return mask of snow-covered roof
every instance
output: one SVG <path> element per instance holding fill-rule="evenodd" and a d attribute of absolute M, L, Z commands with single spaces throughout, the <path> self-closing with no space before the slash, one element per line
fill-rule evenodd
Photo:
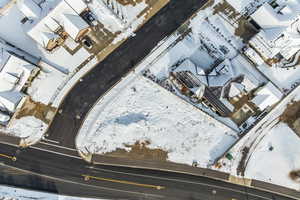
<path fill-rule="evenodd" d="M 31 18 L 39 18 L 41 14 L 42 10 L 33 0 L 18 0 L 17 4 L 18 4 L 19 9 L 26 17 Z"/>
<path fill-rule="evenodd" d="M 241 83 L 244 87 L 244 89 L 248 92 L 258 87 L 259 86 L 252 81 L 246 76 L 244 76 L 243 81 Z"/>
<path fill-rule="evenodd" d="M 66 32 L 67 32 L 75 41 L 80 31 L 85 29 L 89 27 L 89 26 L 79 15 L 69 14 L 64 14 L 62 15 L 63 19 L 63 26 Z"/>
<path fill-rule="evenodd" d="M 263 64 L 264 62 L 264 60 L 260 57 L 256 51 L 255 51 L 250 47 L 248 48 L 246 48 L 248 49 L 244 52 L 246 56 L 247 55 L 250 59 L 250 60 L 259 66 Z"/>
<path fill-rule="evenodd" d="M 299 40 L 299 35 L 297 31 L 299 26 L 299 22 L 298 22 L 300 14 L 300 0 L 291 0 L 289 1 L 276 1 L 279 5 L 278 7 L 274 8 L 268 3 L 263 4 L 258 10 L 251 15 L 251 17 L 262 29 L 257 36 L 250 41 L 251 45 L 255 47 L 264 57 L 268 58 L 272 58 L 279 53 L 287 60 L 291 58 L 299 49 L 299 45 L 293 42 Z"/>
<path fill-rule="evenodd" d="M 231 62 L 227 59 L 226 59 L 213 70 L 208 76 L 209 83 L 207 84 L 211 87 L 225 86 L 225 85 L 230 79 L 234 77 L 234 72 L 233 74 L 232 66 Z"/>
<path fill-rule="evenodd" d="M 236 82 L 232 82 L 230 86 L 230 87 L 228 95 L 230 97 L 234 97 L 238 95 L 243 92 L 245 87 L 243 87 L 245 86 L 241 84 Z"/>
<path fill-rule="evenodd" d="M 30 76 L 32 72 L 32 71 L 37 67 L 20 58 L 13 55 L 6 51 L 6 50 L 2 49 L 2 54 L 0 54 L 0 60 L 5 60 L 5 62 L 1 62 L 0 75 L 0 92 L 13 90 L 20 91 L 24 86 Z"/>
<path fill-rule="evenodd" d="M 3 111 L 14 112 L 18 105 L 21 100 L 24 96 L 22 93 L 15 91 L 13 92 L 0 92 L 0 109 Z"/>
<path fill-rule="evenodd" d="M 0 51 L 0 73 L 7 62 L 8 58 L 9 60 L 10 55 L 7 51 L 1 48 Z"/>
<path fill-rule="evenodd" d="M 62 0 L 48 13 L 38 21 L 31 27 L 27 33 L 30 37 L 44 47 L 48 44 L 49 39 L 54 37 L 45 37 L 49 32 L 53 32 L 57 30 L 61 26 L 63 26 L 66 32 L 74 39 L 76 39 L 75 33 L 78 33 L 78 29 L 88 27 L 88 24 L 81 18 L 77 12 L 79 12 L 87 8 L 86 4 L 82 0 L 70 1 Z"/>
<path fill-rule="evenodd" d="M 87 5 L 81 0 L 64 0 L 71 8 L 72 6 L 72 10 L 73 8 L 77 14 L 79 14 L 83 12 L 87 7 Z"/>
<path fill-rule="evenodd" d="M 250 1 L 248 0 L 227 0 L 228 3 L 231 4 L 232 7 L 239 12 L 241 12 L 245 7 L 249 5 Z"/>
<path fill-rule="evenodd" d="M 206 76 L 204 70 L 198 66 L 196 66 L 190 59 L 186 59 L 173 71 L 176 72 L 185 71 L 189 71 L 197 77 L 203 84 L 207 84 Z"/>
<path fill-rule="evenodd" d="M 276 103 L 279 102 L 283 95 L 280 90 L 275 87 L 271 82 L 269 82 L 262 88 L 258 91 L 256 95 L 252 100 L 253 103 L 257 105 L 260 109 L 261 110 L 263 110 L 270 106 L 272 106 Z"/>

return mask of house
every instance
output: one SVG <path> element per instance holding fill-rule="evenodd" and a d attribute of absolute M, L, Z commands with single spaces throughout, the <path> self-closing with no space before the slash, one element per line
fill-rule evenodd
<path fill-rule="evenodd" d="M 200 102 L 211 108 L 215 112 L 221 116 L 227 117 L 231 114 L 232 110 L 225 105 L 223 101 L 215 94 L 213 89 L 208 87 L 206 84 L 206 76 L 203 71 L 190 60 L 186 59 L 185 61 L 179 64 L 174 71 L 170 72 L 170 80 L 181 93 L 189 97 L 192 101 L 196 102 Z"/>
<path fill-rule="evenodd" d="M 300 0 L 294 0 L 292 1 L 273 1 L 269 4 L 270 3 L 265 3 L 251 15 L 251 22 L 259 29 L 259 33 L 252 38 L 249 43 L 252 48 L 261 56 L 261 58 L 269 63 L 276 62 L 280 61 L 281 59 L 288 60 L 292 60 L 294 56 L 300 49 L 300 39 L 299 28 Z M 257 64 L 261 64 L 261 61 L 255 57 L 256 55 L 251 52 L 248 52 L 252 61 L 254 59 Z"/>
<path fill-rule="evenodd" d="M 37 19 L 41 16 L 42 10 L 37 3 L 31 0 L 18 0 L 17 3 L 19 9 L 24 15 L 26 17 L 29 19 Z"/>
<path fill-rule="evenodd" d="M 19 7 L 24 16 L 29 18 L 33 18 L 33 23 L 28 25 L 29 27 L 27 33 L 30 37 L 47 50 L 50 51 L 59 46 L 64 42 L 67 37 L 71 37 L 76 42 L 82 39 L 85 34 L 89 32 L 89 24 L 79 15 L 87 9 L 87 5 L 81 0 L 72 1 L 68 0 L 55 1 L 59 3 L 51 7 L 41 8 L 36 5 L 33 0 L 26 0 L 21 2 Z"/>
<path fill-rule="evenodd" d="M 14 113 L 17 107 L 25 95 L 23 92 L 29 84 L 31 80 L 35 77 L 39 70 L 39 68 L 35 66 L 14 54 L 3 49 L 1 49 L 0 58 L 0 111 L 10 114 Z"/>
<path fill-rule="evenodd" d="M 275 87 L 271 82 L 268 82 L 267 84 L 262 87 L 256 92 L 255 96 L 252 100 L 253 103 L 262 111 L 263 111 L 268 108 L 271 107 L 280 101 L 283 96 L 283 95 L 280 90 Z"/>

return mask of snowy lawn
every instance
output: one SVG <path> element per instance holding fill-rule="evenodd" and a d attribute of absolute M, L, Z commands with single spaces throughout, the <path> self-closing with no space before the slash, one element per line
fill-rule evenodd
<path fill-rule="evenodd" d="M 12 120 L 8 127 L 4 128 L 0 128 L 0 132 L 15 136 L 15 137 L 19 137 L 24 139 L 23 141 L 24 145 L 28 145 L 33 144 L 40 140 L 43 135 L 49 126 L 39 119 L 38 119 L 33 116 L 27 116 L 19 119 L 16 119 Z"/>
<path fill-rule="evenodd" d="M 253 153 L 246 170 L 245 175 L 250 178 L 254 178 L 263 181 L 296 189 L 296 190 L 300 190 L 300 184 L 291 180 L 288 174 L 293 170 L 300 170 L 300 139 L 285 123 L 280 123 L 273 127 L 270 132 L 262 141 L 258 146 Z M 271 146 L 273 149 L 271 152 L 269 149 Z"/>
<path fill-rule="evenodd" d="M 201 167 L 206 167 L 210 164 L 228 148 L 237 138 L 236 133 L 224 125 L 172 94 L 162 88 L 151 81 L 139 76 L 133 75 L 128 77 L 120 83 L 97 104 L 87 118 L 77 138 L 77 145 L 80 150 L 95 153 L 102 154 L 113 151 L 119 148 L 131 151 L 128 145 L 132 145 L 139 141 L 147 141 L 150 143 L 147 147 L 151 149 L 159 149 L 168 152 L 168 160 L 173 162 L 189 164 L 197 160 Z"/>
<path fill-rule="evenodd" d="M 66 79 L 66 75 L 56 70 L 50 69 L 47 71 L 41 71 L 38 76 L 34 79 L 27 91 L 27 92 L 31 97 L 34 101 L 43 103 L 47 105 L 50 103 L 52 97 L 55 93 L 59 87 L 64 81 Z"/>

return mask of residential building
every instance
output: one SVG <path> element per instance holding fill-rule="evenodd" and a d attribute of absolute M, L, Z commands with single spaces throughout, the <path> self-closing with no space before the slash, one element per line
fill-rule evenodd
<path fill-rule="evenodd" d="M 74 1 L 68 0 L 54 1 L 53 5 L 49 5 L 45 7 L 37 5 L 33 0 L 24 0 L 19 3 L 19 7 L 20 11 L 24 14 L 25 18 L 32 20 L 27 26 L 27 34 L 40 45 L 46 49 L 46 50 L 51 51 L 57 47 L 63 44 L 67 37 L 71 37 L 76 42 L 81 40 L 89 31 L 89 24 L 79 15 L 88 9 L 86 4 L 82 0 L 78 0 Z"/>
<path fill-rule="evenodd" d="M 284 1 L 277 1 L 279 0 L 269 3 L 265 3 L 259 8 L 251 16 L 251 22 L 259 29 L 259 33 L 252 38 L 249 43 L 252 48 L 260 55 L 262 59 L 270 65 L 281 61 L 282 60 L 293 62 L 294 59 L 299 59 L 295 55 L 300 49 L 299 19 L 300 9 L 300 0 Z M 255 59 L 256 64 L 261 64 L 261 61 L 258 59 L 253 57 L 254 54 L 250 52 L 250 59 Z"/>
<path fill-rule="evenodd" d="M 38 74 L 39 68 L 19 57 L 13 53 L 5 50 L 1 48 L 0 59 L 0 111 L 9 114 L 13 114 L 24 96 L 26 96 L 23 91 L 28 87 L 33 78 Z"/>

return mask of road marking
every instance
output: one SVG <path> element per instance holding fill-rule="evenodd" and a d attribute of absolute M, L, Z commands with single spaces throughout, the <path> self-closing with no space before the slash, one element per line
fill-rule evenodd
<path fill-rule="evenodd" d="M 116 173 L 128 175 L 132 175 L 137 176 L 151 178 L 163 180 L 172 181 L 176 181 L 180 183 L 186 183 L 199 185 L 206 186 L 218 189 L 230 191 L 242 194 L 245 194 L 245 191 L 226 187 L 220 186 L 204 183 L 191 181 L 176 179 L 177 178 L 172 178 L 158 177 L 154 176 L 137 174 L 124 172 L 114 171 L 116 170 L 102 169 L 96 168 L 93 166 L 88 166 L 86 167 L 97 171 L 102 171 Z M 262 199 L 268 200 L 272 200 L 271 198 L 267 197 L 266 197 L 252 193 L 247 192 L 249 193 L 246 194 L 253 196 L 254 197 L 258 197 Z M 224 180 L 223 182 L 225 182 Z M 232 182 L 231 184 L 233 184 Z"/>
<path fill-rule="evenodd" d="M 92 185 L 79 182 L 77 182 L 60 178 L 50 176 L 42 174 L 28 170 L 17 168 L 18 167 L 9 166 L 11 168 L 24 172 L 35 175 L 44 177 L 48 179 L 55 180 L 62 182 L 70 183 L 78 185 L 81 185 L 86 187 L 90 187 L 98 189 L 107 190 L 117 192 L 126 193 L 131 194 L 138 195 L 146 197 L 152 197 L 156 199 L 158 198 L 163 199 L 165 198 L 165 196 L 153 194 L 137 192 L 125 190 L 116 189 L 107 187 Z M 69 194 L 63 193 L 64 195 L 68 195 Z M 9 165 L 3 164 L 6 166 L 8 166 Z"/>
<path fill-rule="evenodd" d="M 55 144 L 45 142 L 41 141 L 38 143 L 36 144 L 40 144 L 39 143 L 46 145 L 53 146 L 59 148 L 68 150 L 73 151 L 77 151 L 74 149 L 62 146 Z"/>
<path fill-rule="evenodd" d="M 58 141 L 45 138 L 43 138 L 41 139 L 47 142 L 51 142 L 57 144 L 61 143 Z"/>
<path fill-rule="evenodd" d="M 41 151 L 43 151 L 55 154 L 64 156 L 69 157 L 70 157 L 82 160 L 82 158 L 78 155 L 79 156 L 75 156 L 67 154 L 66 154 L 59 152 L 54 151 L 46 149 L 43 149 L 35 146 L 31 146 L 28 148 L 37 149 Z"/>
<path fill-rule="evenodd" d="M 165 189 L 165 187 L 161 186 L 152 185 L 148 184 L 144 184 L 128 181 L 112 179 L 108 178 L 104 178 L 98 177 L 87 175 L 81 175 L 83 176 L 85 181 L 89 181 L 89 180 L 93 179 L 101 181 L 105 181 L 109 182 L 118 183 L 122 184 L 133 185 L 141 187 L 153 188 L 158 190 Z"/>
<path fill-rule="evenodd" d="M 0 157 L 4 157 L 9 159 L 15 162 L 17 159 L 15 156 L 11 156 L 3 154 L 0 154 Z"/>

